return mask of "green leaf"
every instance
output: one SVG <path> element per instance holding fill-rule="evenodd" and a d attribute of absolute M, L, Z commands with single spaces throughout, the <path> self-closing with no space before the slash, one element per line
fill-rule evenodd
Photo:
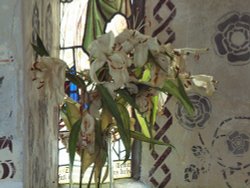
<path fill-rule="evenodd" d="M 131 129 L 130 133 L 132 138 L 133 138 L 140 141 L 146 142 L 152 144 L 162 145 L 170 147 L 174 147 L 173 148 L 175 147 L 169 143 L 167 143 L 151 138 L 146 136 L 142 133 L 137 131 L 132 131 Z"/>
<path fill-rule="evenodd" d="M 151 119 L 150 117 L 151 121 L 150 122 L 152 126 L 155 124 L 158 111 L 159 96 L 157 95 L 152 97 L 152 101 L 153 107 L 151 113 Z"/>
<path fill-rule="evenodd" d="M 182 83 L 180 79 L 178 77 L 177 80 L 177 84 L 176 84 L 171 80 L 167 80 L 164 85 L 162 89 L 162 91 L 166 92 L 172 95 L 178 99 L 182 104 L 187 111 L 190 116 L 192 116 L 194 112 L 194 110 L 193 106 L 188 97 L 186 93 Z"/>
<path fill-rule="evenodd" d="M 99 154 L 98 152 L 98 157 L 96 158 L 95 165 L 95 181 L 96 185 L 100 185 L 101 181 L 101 177 L 103 166 L 105 165 L 107 157 L 107 151 L 103 149 L 100 149 Z"/>
<path fill-rule="evenodd" d="M 143 82 L 149 82 L 151 78 L 151 73 L 150 69 L 147 68 L 143 73 L 143 75 L 140 81 Z"/>
<path fill-rule="evenodd" d="M 78 75 L 72 74 L 68 72 L 66 72 L 66 78 L 73 83 L 79 87 L 84 90 L 86 90 L 86 85 L 83 79 Z"/>
<path fill-rule="evenodd" d="M 75 123 L 74 124 L 70 132 L 69 139 L 69 150 L 70 166 L 70 181 L 72 184 L 72 174 L 74 162 L 75 155 L 76 151 L 76 147 L 79 135 L 79 131 L 80 133 L 82 119 L 81 118 Z"/>
<path fill-rule="evenodd" d="M 131 13 L 130 6 L 130 0 L 118 0 L 114 1 L 100 0 L 90 0 L 92 1 L 88 1 L 87 13 L 86 18 L 86 25 L 82 44 L 84 51 L 88 52 L 88 47 L 90 43 L 105 32 L 105 28 L 106 22 L 110 20 L 114 14 L 118 13 L 118 12 L 123 14 L 129 17 Z"/>
<path fill-rule="evenodd" d="M 49 54 L 43 43 L 41 38 L 40 37 L 38 33 L 37 35 L 37 44 L 35 44 L 31 43 L 32 46 L 34 50 L 38 55 L 43 56 L 49 56 Z"/>
<path fill-rule="evenodd" d="M 105 87 L 101 85 L 96 85 L 97 88 L 102 97 L 102 102 L 104 106 L 105 106 L 115 119 L 117 123 L 118 130 L 120 134 L 122 140 L 125 147 L 126 152 L 125 161 L 129 159 L 131 150 L 130 140 L 130 136 L 125 134 L 123 134 L 127 132 L 126 128 L 126 124 L 121 116 L 119 109 L 116 102 L 114 101 L 112 97 L 108 91 Z"/>
<path fill-rule="evenodd" d="M 116 91 L 120 96 L 121 97 L 133 107 L 134 109 L 139 110 L 139 108 L 135 101 L 135 98 L 132 97 L 127 90 L 123 89 L 120 89 Z"/>
<path fill-rule="evenodd" d="M 74 101 L 70 98 L 68 98 L 64 100 L 64 104 L 61 108 L 61 112 L 62 118 L 64 122 L 68 129 L 69 131 L 72 128 L 74 123 L 81 117 L 80 110 L 80 105 Z"/>
<path fill-rule="evenodd" d="M 125 138 L 125 136 L 129 138 L 129 141 L 131 137 L 130 136 L 130 118 L 129 113 L 127 109 L 127 108 L 122 105 L 118 103 L 117 106 L 121 117 L 123 122 L 125 132 L 121 132 L 120 135 L 122 134 L 126 134 L 124 136 Z M 127 144 L 130 144 L 130 140 L 129 143 Z"/>
<path fill-rule="evenodd" d="M 150 138 L 151 136 L 148 124 L 145 118 L 136 110 L 135 111 L 136 117 L 140 125 L 142 133 L 148 137 Z"/>

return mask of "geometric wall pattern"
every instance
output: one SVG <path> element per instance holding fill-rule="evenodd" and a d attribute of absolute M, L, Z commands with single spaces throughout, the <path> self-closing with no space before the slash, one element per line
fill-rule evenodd
<path fill-rule="evenodd" d="M 149 152 L 152 157 L 142 157 L 142 164 L 141 179 L 152 187 L 186 187 L 190 188 L 197 187 L 216 187 L 227 188 L 250 187 L 250 110 L 249 106 L 250 96 L 249 78 L 250 64 L 250 14 L 248 8 L 250 3 L 243 0 L 233 1 L 223 1 L 209 0 L 199 1 L 195 0 L 185 1 L 161 0 L 153 1 L 146 1 L 146 16 L 152 26 L 145 29 L 146 33 L 156 36 L 161 43 L 172 42 L 175 47 L 209 48 L 208 52 L 200 55 L 199 61 L 187 56 L 188 69 L 193 73 L 201 73 L 213 75 L 219 83 L 214 96 L 202 96 L 197 93 L 190 93 L 189 97 L 195 108 L 195 115 L 189 118 L 181 104 L 172 98 L 165 103 L 164 115 L 158 116 L 155 128 L 156 138 L 163 141 L 170 141 L 176 149 L 170 149 L 158 146 L 151 150 L 147 144 L 143 144 L 143 153 Z"/>

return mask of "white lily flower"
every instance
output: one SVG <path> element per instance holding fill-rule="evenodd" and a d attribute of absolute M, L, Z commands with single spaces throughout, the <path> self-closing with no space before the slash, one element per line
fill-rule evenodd
<path fill-rule="evenodd" d="M 134 60 L 133 62 L 136 67 L 141 67 L 145 64 L 148 59 L 148 44 L 146 42 L 142 42 L 144 43 L 141 43 L 135 46 L 134 55 Z"/>
<path fill-rule="evenodd" d="M 113 80 L 116 85 L 121 87 L 122 86 L 129 81 L 129 74 L 127 68 L 126 60 L 127 60 L 126 56 L 122 53 L 114 53 L 114 54 L 110 56 L 108 61 L 109 69 L 109 73 L 111 76 Z"/>
<path fill-rule="evenodd" d="M 81 148 L 87 148 L 88 152 L 90 153 L 94 153 L 95 149 L 94 147 L 95 145 L 95 121 L 93 117 L 88 113 L 85 113 L 83 117 L 82 116 L 81 131 L 79 139 L 78 146 Z"/>
<path fill-rule="evenodd" d="M 90 94 L 89 111 L 90 115 L 96 118 L 100 118 L 100 114 L 99 111 L 101 108 L 102 102 L 101 104 L 101 99 L 97 91 L 92 92 Z"/>
<path fill-rule="evenodd" d="M 43 56 L 38 59 L 36 63 L 34 63 L 32 71 L 33 69 L 35 76 L 33 80 L 38 82 L 40 84 L 37 89 L 39 89 L 44 86 L 45 88 L 45 94 L 54 102 L 58 105 L 61 104 L 64 98 L 65 94 L 64 89 L 65 75 L 65 71 L 67 66 L 65 62 L 57 58 L 47 57 Z"/>
<path fill-rule="evenodd" d="M 151 72 L 151 82 L 152 86 L 159 87 L 161 88 L 163 86 L 166 79 L 167 73 L 164 71 L 158 66 L 154 65 L 153 67 L 152 65 Z"/>
<path fill-rule="evenodd" d="M 97 76 L 96 73 L 99 69 L 103 67 L 106 62 L 106 61 L 101 60 L 97 59 L 95 61 L 91 63 L 90 68 L 90 77 L 92 80 L 93 81 L 96 83 L 103 83 L 100 81 L 99 80 Z"/>
<path fill-rule="evenodd" d="M 114 44 L 115 44 L 115 38 L 113 32 L 110 31 L 110 32 L 101 36 L 91 43 L 89 47 L 89 52 L 90 58 L 95 58 L 100 60 L 101 61 L 105 61 L 108 54 L 109 56 L 112 53 Z"/>
<path fill-rule="evenodd" d="M 204 75 L 195 75 L 190 77 L 193 85 L 199 88 L 201 88 L 205 89 L 206 94 L 208 95 L 212 95 L 215 90 L 215 85 L 214 87 L 215 82 L 212 76 Z"/>

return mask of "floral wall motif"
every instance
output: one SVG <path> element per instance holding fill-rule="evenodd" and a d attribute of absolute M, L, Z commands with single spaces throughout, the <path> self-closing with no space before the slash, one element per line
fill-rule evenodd
<path fill-rule="evenodd" d="M 187 62 L 191 72 L 196 71 L 212 74 L 218 82 L 217 90 L 213 96 L 203 96 L 193 93 L 189 96 L 195 107 L 195 116 L 189 117 L 181 105 L 177 102 L 171 99 L 166 103 L 167 111 L 172 113 L 164 117 L 160 116 L 158 118 L 156 133 L 164 127 L 171 115 L 172 119 L 167 130 L 164 134 L 171 142 L 176 147 L 163 159 L 158 158 L 165 152 L 166 148 L 155 147 L 155 150 L 150 151 L 152 158 L 142 158 L 142 180 L 148 183 L 150 186 L 158 188 L 166 177 L 170 177 L 165 187 L 181 187 L 185 188 L 202 187 L 214 188 L 213 187 L 227 188 L 250 187 L 250 162 L 249 158 L 250 146 L 249 118 L 250 110 L 249 105 L 250 97 L 249 78 L 250 64 L 250 51 L 249 53 L 250 39 L 249 31 L 250 25 L 250 16 L 249 9 L 250 3 L 243 0 L 227 1 L 206 0 L 202 1 L 193 0 L 185 1 L 171 1 L 174 5 L 172 11 L 166 8 L 166 3 L 170 3 L 170 1 L 159 0 L 157 1 L 150 0 L 146 2 L 146 16 L 152 23 L 151 28 L 147 27 L 145 31 L 149 34 L 154 33 L 166 19 L 172 20 L 168 25 L 175 34 L 174 47 L 194 47 L 209 48 L 208 53 L 200 54 L 200 59 L 197 61 L 187 56 Z M 165 43 L 168 38 L 164 29 L 154 36 L 158 36 L 161 43 Z M 146 152 L 147 146 L 143 145 L 143 152 Z M 168 168 L 161 167 L 164 163 Z M 145 171 L 152 172 L 147 175 Z M 159 11 L 154 14 L 154 10 Z M 163 169 L 167 169 L 165 174 Z"/>
<path fill-rule="evenodd" d="M 230 12 L 220 18 L 217 25 L 217 30 L 214 39 L 217 53 L 221 56 L 226 57 L 230 65 L 242 65 L 246 64 L 250 62 L 250 50 L 249 52 L 250 46 L 249 48 L 250 42 L 250 35 L 249 31 L 250 23 L 250 13 L 249 13 Z"/>
<path fill-rule="evenodd" d="M 204 96 L 202 96 L 198 94 L 191 94 L 193 95 L 189 95 L 190 100 L 192 103 L 195 109 L 195 113 L 191 118 L 187 113 L 182 105 L 178 101 L 175 114 L 177 119 L 178 119 L 180 125 L 181 125 L 187 129 L 202 128 L 204 128 L 206 125 L 207 120 L 210 118 L 211 110 L 212 109 L 211 104 L 208 98 Z"/>

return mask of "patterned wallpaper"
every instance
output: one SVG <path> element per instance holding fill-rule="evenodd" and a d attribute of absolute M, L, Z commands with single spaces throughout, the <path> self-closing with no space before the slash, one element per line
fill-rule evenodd
<path fill-rule="evenodd" d="M 250 109 L 249 105 L 250 97 L 249 77 L 250 65 L 250 53 L 249 49 L 250 43 L 250 14 L 248 8 L 250 3 L 242 0 L 223 1 L 199 0 L 181 1 L 167 0 L 146 1 L 146 17 L 153 24 L 145 29 L 146 33 L 157 36 L 161 43 L 173 42 L 174 47 L 187 47 L 210 48 L 209 52 L 201 55 L 198 62 L 191 57 L 186 59 L 192 73 L 205 73 L 213 75 L 219 83 L 216 93 L 212 96 L 202 96 L 195 92 L 188 94 L 195 108 L 195 114 L 192 118 L 188 116 L 180 103 L 171 98 L 165 104 L 164 114 L 158 117 L 155 127 L 155 138 L 166 142 L 170 140 L 175 147 L 174 150 L 158 146 L 150 150 L 147 144 L 143 144 L 143 152 L 151 153 L 150 158 L 142 158 L 142 164 L 141 179 L 152 187 L 162 188 L 167 187 L 194 188 L 199 187 L 212 188 L 216 187 L 229 188 L 250 187 L 250 151 L 249 147 L 250 135 Z"/>

